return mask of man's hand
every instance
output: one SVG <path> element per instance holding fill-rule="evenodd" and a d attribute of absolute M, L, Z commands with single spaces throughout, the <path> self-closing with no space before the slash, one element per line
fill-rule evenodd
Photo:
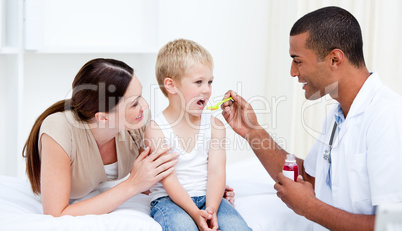
<path fill-rule="evenodd" d="M 290 208 L 296 213 L 300 215 L 305 216 L 307 211 L 309 211 L 311 205 L 311 201 L 316 199 L 314 190 L 312 184 L 304 181 L 300 175 L 298 177 L 296 182 L 286 177 L 280 172 L 277 177 L 278 182 L 273 187 L 277 190 L 277 196 Z"/>
<path fill-rule="evenodd" d="M 244 99 L 233 91 L 229 90 L 225 95 L 224 98 L 232 97 L 233 101 L 229 101 L 222 104 L 221 107 L 223 111 L 222 114 L 225 119 L 235 132 L 244 138 L 248 138 L 246 136 L 251 130 L 261 128 L 258 123 L 257 118 L 253 109 L 251 105 Z"/>
<path fill-rule="evenodd" d="M 277 196 L 290 208 L 296 213 L 331 230 L 374 230 L 375 215 L 353 214 L 327 204 L 321 201 L 316 197 L 311 183 L 304 181 L 300 175 L 296 182 L 286 177 L 280 172 L 277 177 L 278 181 L 274 187 L 277 191 Z"/>

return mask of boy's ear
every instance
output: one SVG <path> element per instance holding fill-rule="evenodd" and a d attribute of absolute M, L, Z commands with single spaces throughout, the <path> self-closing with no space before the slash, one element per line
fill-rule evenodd
<path fill-rule="evenodd" d="M 106 124 L 108 121 L 108 114 L 104 112 L 97 112 L 95 115 L 96 120 L 100 123 L 102 124 Z"/>
<path fill-rule="evenodd" d="M 176 91 L 175 82 L 172 78 L 168 77 L 167 76 L 164 80 L 164 86 L 167 92 L 171 94 L 175 94 L 177 93 Z"/>

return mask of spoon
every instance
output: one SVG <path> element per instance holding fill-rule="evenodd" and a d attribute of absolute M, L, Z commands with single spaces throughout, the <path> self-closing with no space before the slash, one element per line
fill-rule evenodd
<path fill-rule="evenodd" d="M 214 106 L 207 107 L 206 109 L 209 110 L 215 110 L 219 109 L 219 107 L 221 104 L 226 102 L 232 99 L 232 97 L 228 97 L 230 98 L 227 98 L 219 102 Z"/>

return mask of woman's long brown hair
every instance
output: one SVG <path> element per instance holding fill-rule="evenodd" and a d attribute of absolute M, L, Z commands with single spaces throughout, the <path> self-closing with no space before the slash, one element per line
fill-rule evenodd
<path fill-rule="evenodd" d="M 46 117 L 54 113 L 61 112 L 71 109 L 79 120 L 87 122 L 94 118 L 96 112 L 108 112 L 116 106 L 125 93 L 134 73 L 133 69 L 123 62 L 112 59 L 94 59 L 85 64 L 80 70 L 75 77 L 72 86 L 73 90 L 72 99 L 62 100 L 54 104 L 47 109 L 38 117 L 33 126 L 23 149 L 22 154 L 26 159 L 26 171 L 31 184 L 32 189 L 35 194 L 40 194 L 40 180 L 41 162 L 39 154 L 39 134 L 41 126 Z"/>

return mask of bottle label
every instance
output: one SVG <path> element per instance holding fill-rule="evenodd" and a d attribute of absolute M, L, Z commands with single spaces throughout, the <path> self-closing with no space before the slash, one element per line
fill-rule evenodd
<path fill-rule="evenodd" d="M 294 171 L 291 171 L 283 170 L 283 175 L 292 180 L 294 180 Z"/>

